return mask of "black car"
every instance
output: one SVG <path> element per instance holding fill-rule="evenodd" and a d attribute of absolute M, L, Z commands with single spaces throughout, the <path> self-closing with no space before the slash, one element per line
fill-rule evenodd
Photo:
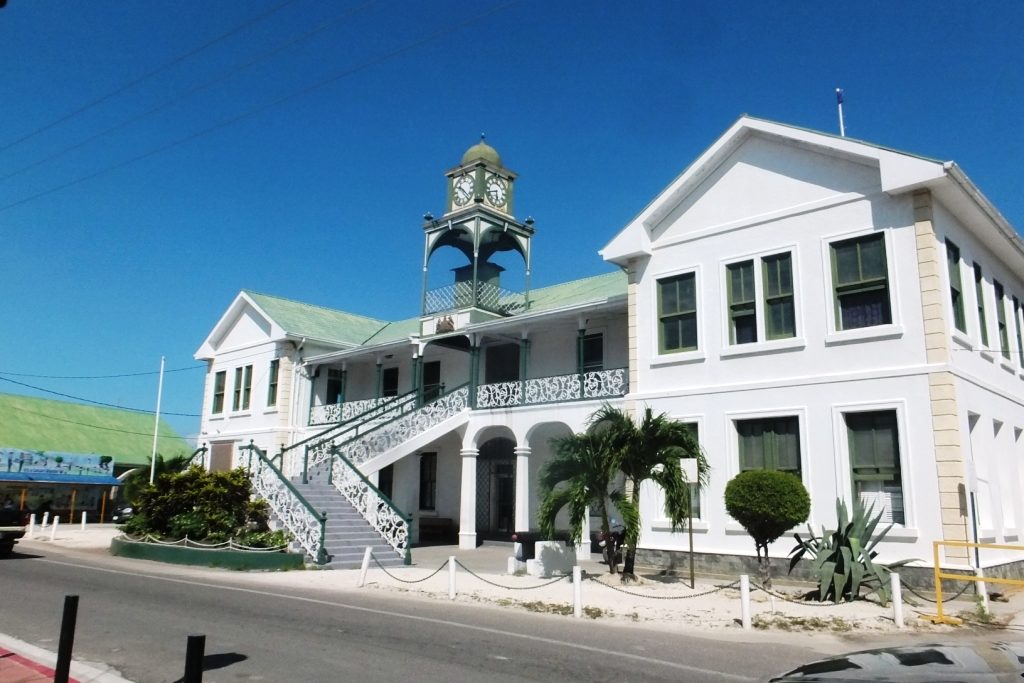
<path fill-rule="evenodd" d="M 115 523 L 121 524 L 132 518 L 134 514 L 134 509 L 132 505 L 125 503 L 115 507 L 110 520 Z"/>

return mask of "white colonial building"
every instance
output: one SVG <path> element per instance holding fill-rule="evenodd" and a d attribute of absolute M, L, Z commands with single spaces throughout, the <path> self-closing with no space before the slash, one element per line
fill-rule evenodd
<path fill-rule="evenodd" d="M 713 470 L 696 506 L 694 550 L 706 559 L 754 555 L 753 543 L 724 511 L 723 492 L 728 479 L 746 468 L 780 468 L 801 477 L 812 496 L 812 524 L 834 524 L 836 498 L 872 500 L 894 524 L 880 559 L 931 558 L 932 540 L 1018 541 L 1024 519 L 1024 353 L 1021 300 L 1024 296 L 1024 248 L 1018 235 L 957 167 L 857 141 L 742 117 L 601 251 L 623 271 L 540 289 L 530 289 L 532 220 L 518 221 L 512 212 L 515 176 L 482 141 L 448 172 L 448 209 L 441 218 L 424 217 L 422 316 L 404 321 L 375 320 L 250 292 L 241 292 L 195 355 L 209 363 L 202 427 L 213 467 L 249 465 L 259 488 L 312 556 L 345 563 L 344 540 L 320 514 L 324 491 L 339 491 L 400 552 L 417 540 L 457 533 L 462 548 L 536 526 L 536 472 L 551 455 L 550 438 L 585 429 L 586 419 L 603 401 L 632 410 L 645 405 L 695 426 Z M 642 560 L 668 563 L 688 548 L 686 533 L 672 533 L 654 489 L 643 495 Z M 438 288 L 430 270 L 442 253 L 455 254 L 454 281 Z M 956 547 L 944 555 L 950 567 L 967 568 L 979 559 Z M 990 568 L 1021 558 L 986 550 L 979 560 Z M 771 549 L 783 557 L 793 543 L 787 538 Z M 516 255 L 522 272 L 506 271 L 509 255 Z"/>

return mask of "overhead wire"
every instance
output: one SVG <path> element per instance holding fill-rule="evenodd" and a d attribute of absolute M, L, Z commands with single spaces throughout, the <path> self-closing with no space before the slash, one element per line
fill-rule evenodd
<path fill-rule="evenodd" d="M 376 66 L 502 11 L 519 1 L 510 0 L 448 27 L 443 28 L 424 37 L 404 44 L 379 56 L 342 70 L 310 85 L 303 87 L 217 123 L 166 143 L 143 153 L 7 204 L 0 207 L 0 213 L 125 167 L 230 126 L 289 101 L 303 96 L 370 68 Z"/>
<path fill-rule="evenodd" d="M 46 419 L 107 431 L 151 437 L 153 436 L 153 432 L 140 432 L 109 427 L 83 422 L 61 418 L 14 406 L 9 406 L 13 410 L 37 416 Z M 176 438 L 172 436 L 158 433 L 156 438 L 163 439 Z"/>
<path fill-rule="evenodd" d="M 23 387 L 50 394 L 55 395 L 90 404 L 133 412 L 148 414 L 155 414 L 156 411 L 152 410 L 123 406 L 79 397 L 64 393 L 51 390 L 21 382 L 5 377 L 0 377 L 0 381 L 11 383 Z M 162 415 L 186 417 L 200 417 L 200 414 L 181 413 L 175 412 L 161 411 Z"/>
<path fill-rule="evenodd" d="M 8 180 L 83 147 L 111 133 L 123 129 L 197 93 L 210 88 L 229 79 L 238 73 L 272 57 L 326 30 L 335 24 L 377 4 L 381 0 L 370 0 L 323 22 L 314 28 L 254 57 L 243 63 L 224 70 L 215 77 L 161 102 L 155 106 L 57 151 L 50 155 L 1 176 L 0 181 Z"/>
<path fill-rule="evenodd" d="M 155 76 L 247 28 L 256 24 L 286 7 L 298 1 L 296 0 L 286 0 L 281 2 L 262 13 L 220 35 L 145 73 L 141 76 L 99 97 L 84 104 L 48 123 L 7 143 L 0 147 L 0 152 L 5 151 L 63 123 Z"/>
<path fill-rule="evenodd" d="M 74 380 L 85 379 L 108 379 L 158 375 L 161 371 L 151 371 L 103 375 L 53 375 L 22 373 L 8 372 L 0 369 L 0 376 L 19 377 L 24 377 L 38 379 L 70 379 Z M 205 369 L 207 365 L 194 365 L 190 366 L 164 370 L 164 374 L 200 369 Z"/>

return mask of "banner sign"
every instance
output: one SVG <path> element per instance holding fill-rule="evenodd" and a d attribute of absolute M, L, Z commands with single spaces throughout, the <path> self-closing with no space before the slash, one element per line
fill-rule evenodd
<path fill-rule="evenodd" d="M 76 477 L 101 477 L 105 479 L 112 476 L 114 468 L 114 459 L 110 456 L 91 454 L 78 454 L 50 451 L 32 451 L 16 449 L 0 448 L 0 474 L 43 475 L 72 475 Z"/>

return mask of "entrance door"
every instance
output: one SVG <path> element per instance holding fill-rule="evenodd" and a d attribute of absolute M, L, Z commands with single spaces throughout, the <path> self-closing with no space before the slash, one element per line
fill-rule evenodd
<path fill-rule="evenodd" d="M 509 540 L 510 535 L 515 531 L 515 470 L 514 441 L 504 438 L 496 438 L 485 443 L 481 446 L 477 462 L 477 533 L 479 538 L 484 539 Z"/>
<path fill-rule="evenodd" d="M 423 398 L 424 402 L 429 402 L 434 400 L 440 396 L 441 392 L 441 365 L 440 361 L 424 362 L 423 369 Z"/>
<path fill-rule="evenodd" d="M 225 471 L 230 471 L 232 468 L 233 442 L 226 442 L 222 443 L 211 443 L 210 468 L 210 472 Z"/>
<path fill-rule="evenodd" d="M 505 382 L 511 382 L 519 380 L 519 344 L 507 343 L 488 346 L 485 350 L 485 384 Z"/>

